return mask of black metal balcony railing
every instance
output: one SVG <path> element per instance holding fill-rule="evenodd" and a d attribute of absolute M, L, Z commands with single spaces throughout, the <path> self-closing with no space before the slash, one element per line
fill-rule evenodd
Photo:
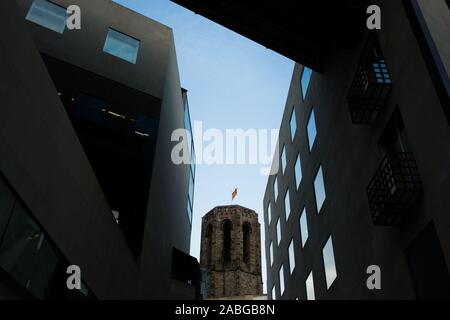
<path fill-rule="evenodd" d="M 392 83 L 391 76 L 389 70 L 382 53 L 381 48 L 375 35 L 371 35 L 360 59 L 357 71 L 348 95 L 348 101 L 353 124 L 374 124 L 389 95 Z"/>
<path fill-rule="evenodd" d="M 423 192 L 420 178 L 417 166 L 414 157 L 412 153 L 394 153 L 386 156 L 374 176 L 367 189 L 368 198 L 373 224 L 378 225 L 390 226 L 399 225 L 417 203 Z"/>

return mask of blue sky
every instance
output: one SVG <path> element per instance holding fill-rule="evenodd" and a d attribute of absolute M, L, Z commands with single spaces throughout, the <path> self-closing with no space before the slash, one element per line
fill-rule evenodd
<path fill-rule="evenodd" d="M 182 86 L 188 90 L 191 116 L 192 121 L 203 121 L 204 130 L 211 128 L 223 130 L 230 129 L 279 129 L 294 66 L 294 62 L 258 44 L 167 0 L 116 0 L 114 1 L 168 26 L 173 28 Z M 268 177 L 260 175 L 260 165 L 218 165 L 214 166 L 198 165 L 196 173 L 193 223 L 191 243 L 191 254 L 199 259 L 201 224 L 201 217 L 216 206 L 231 204 L 231 193 L 235 188 L 239 188 L 239 193 L 234 203 L 250 208 L 258 212 L 261 225 L 261 237 L 264 242 L 263 197 Z M 265 259 L 264 246 L 262 241 L 263 277 L 265 283 Z"/>

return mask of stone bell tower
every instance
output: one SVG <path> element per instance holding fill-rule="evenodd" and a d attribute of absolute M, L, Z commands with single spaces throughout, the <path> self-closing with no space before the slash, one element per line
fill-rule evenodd
<path fill-rule="evenodd" d="M 207 272 L 207 298 L 211 299 L 231 297 L 256 296 L 262 295 L 261 258 L 260 235 L 260 228 L 257 212 L 237 205 L 220 206 L 213 209 L 203 217 L 202 222 L 200 265 Z"/>

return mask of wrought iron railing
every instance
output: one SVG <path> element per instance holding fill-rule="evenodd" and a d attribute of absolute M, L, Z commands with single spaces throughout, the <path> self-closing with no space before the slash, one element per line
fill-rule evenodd
<path fill-rule="evenodd" d="M 368 200 L 374 226 L 375 225 L 399 225 L 415 206 L 420 198 L 423 192 L 421 181 L 415 159 L 412 153 L 398 152 L 400 153 L 390 153 L 385 157 L 370 183 L 367 189 Z"/>
<path fill-rule="evenodd" d="M 376 120 L 380 112 L 384 106 L 389 95 L 392 83 L 391 75 L 381 50 L 381 48 L 375 35 L 371 34 L 363 51 L 359 62 L 357 71 L 348 95 L 348 100 L 352 122 L 356 124 L 373 124 Z"/>

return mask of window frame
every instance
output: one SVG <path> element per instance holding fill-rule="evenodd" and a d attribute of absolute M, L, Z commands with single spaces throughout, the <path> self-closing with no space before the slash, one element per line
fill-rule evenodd
<path fill-rule="evenodd" d="M 302 72 L 300 78 L 300 85 L 302 97 L 303 101 L 305 101 L 308 93 L 309 91 L 310 84 L 313 73 L 313 70 L 305 66 L 303 66 Z M 309 73 L 308 79 L 306 85 L 306 89 L 305 91 L 304 81 L 305 71 L 308 71 Z"/>
<path fill-rule="evenodd" d="M 63 34 L 66 28 L 67 23 L 67 19 L 69 16 L 67 13 L 67 8 L 61 5 L 48 0 L 33 0 L 30 7 L 29 8 L 26 17 L 25 15 L 25 20 L 26 20 L 46 29 L 50 30 L 59 34 Z M 45 3 L 55 8 L 64 10 L 65 15 L 64 24 L 63 28 L 56 29 L 51 27 L 50 24 L 44 24 L 40 23 L 43 21 L 38 22 L 38 20 L 32 17 L 32 14 L 33 10 L 38 3 Z M 51 12 L 55 14 L 55 11 Z"/>
<path fill-rule="evenodd" d="M 322 248 L 322 261 L 324 268 L 325 277 L 327 289 L 328 292 L 332 286 L 335 282 L 338 277 L 336 265 L 335 253 L 332 235 L 330 234 L 327 240 Z M 328 268 L 327 267 L 327 262 L 332 262 L 333 270 L 335 270 L 331 274 L 326 271 L 330 269 Z M 325 253 L 325 249 L 329 250 L 328 254 L 326 256 Z M 331 258 L 331 260 L 328 259 Z"/>
<path fill-rule="evenodd" d="M 140 50 L 141 46 L 141 40 L 138 39 L 134 37 L 116 29 L 112 27 L 109 27 L 106 36 L 105 42 L 103 48 L 103 52 L 134 65 L 137 65 Z M 120 35 L 125 37 L 125 38 L 133 40 L 137 42 L 137 44 L 136 51 L 132 60 L 127 59 L 125 56 L 122 56 L 116 53 L 111 51 L 107 51 L 107 46 L 109 38 L 111 33 Z M 132 44 L 128 43 L 127 44 L 131 46 L 131 45 Z"/>
<path fill-rule="evenodd" d="M 315 176 L 313 184 L 316 209 L 317 214 L 320 214 L 327 198 L 327 194 L 325 185 L 325 181 L 324 172 L 322 164 L 320 164 Z M 317 189 L 318 189 L 316 183 L 320 181 L 323 187 L 323 191 L 324 197 L 320 204 L 320 209 L 319 206 L 319 200 L 317 194 L 318 194 Z M 318 181 L 319 175 L 320 172 L 321 179 L 319 180 Z"/>
<path fill-rule="evenodd" d="M 314 107 L 312 107 L 307 121 L 307 125 L 306 128 L 308 148 L 309 152 L 312 153 L 314 146 L 315 146 L 318 134 L 316 117 L 315 114 Z M 310 129 L 311 120 L 313 120 L 314 126 L 314 132 L 315 130 L 313 142 L 311 144 Z"/>

